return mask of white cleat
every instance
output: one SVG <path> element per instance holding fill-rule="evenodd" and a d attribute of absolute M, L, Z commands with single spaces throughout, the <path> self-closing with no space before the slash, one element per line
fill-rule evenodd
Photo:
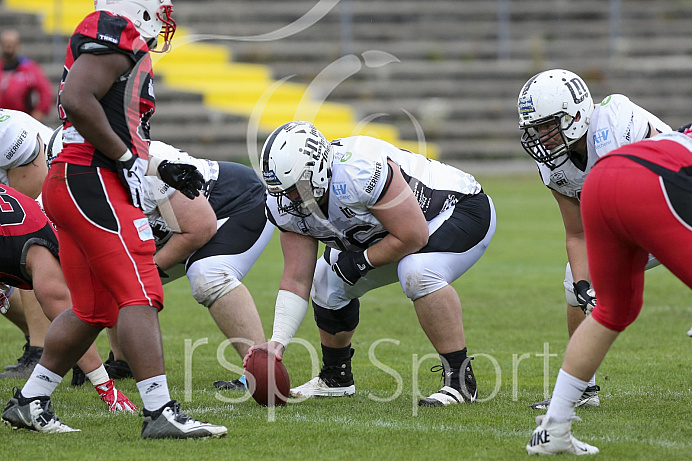
<path fill-rule="evenodd" d="M 476 393 L 473 395 L 466 398 L 462 395 L 462 393 L 450 386 L 443 386 L 439 391 L 426 398 L 419 400 L 418 405 L 430 407 L 445 406 L 449 405 L 475 401 L 476 397 Z"/>
<path fill-rule="evenodd" d="M 355 385 L 353 384 L 341 387 L 330 387 L 321 377 L 317 376 L 306 383 L 295 388 L 290 389 L 289 397 L 296 398 L 327 397 L 335 397 L 352 396 L 355 392 Z"/>
<path fill-rule="evenodd" d="M 529 455 L 549 455 L 563 453 L 578 455 L 589 455 L 599 453 L 599 449 L 584 442 L 579 441 L 571 435 L 571 427 L 572 421 L 582 421 L 576 416 L 572 416 L 568 421 L 561 423 L 555 423 L 547 419 L 544 414 L 535 418 L 538 426 L 533 432 L 529 442 L 526 446 L 526 450 Z"/>

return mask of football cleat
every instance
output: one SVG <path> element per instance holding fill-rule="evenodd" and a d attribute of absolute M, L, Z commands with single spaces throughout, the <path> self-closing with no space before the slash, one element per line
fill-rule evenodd
<path fill-rule="evenodd" d="M 355 394 L 355 388 L 350 359 L 348 361 L 335 365 L 323 365 L 319 375 L 306 383 L 290 390 L 289 397 L 300 398 L 323 397 L 336 397 L 351 396 Z"/>
<path fill-rule="evenodd" d="M 472 357 L 464 362 L 464 371 L 463 375 L 465 388 L 463 390 L 460 383 L 460 379 L 462 375 L 461 367 L 457 369 L 445 369 L 445 365 L 436 365 L 431 368 L 431 372 L 436 372 L 441 371 L 444 385 L 439 391 L 426 398 L 420 399 L 418 403 L 419 406 L 436 407 L 475 401 L 477 397 L 477 385 L 470 361 L 474 359 Z"/>
<path fill-rule="evenodd" d="M 237 379 L 228 381 L 222 380 L 218 380 L 213 383 L 214 387 L 221 389 L 228 390 L 240 390 L 244 391 L 248 389 L 247 388 L 246 379 L 244 375 Z"/>
<path fill-rule="evenodd" d="M 528 454 L 547 455 L 562 453 L 567 453 L 577 455 L 589 455 L 599 453 L 599 449 L 584 442 L 579 441 L 571 435 L 571 427 L 572 421 L 582 421 L 576 416 L 572 416 L 568 421 L 561 423 L 555 423 L 547 419 L 544 415 L 540 415 L 535 419 L 538 426 L 533 432 L 526 448 Z"/>
<path fill-rule="evenodd" d="M 111 379 L 100 385 L 94 386 L 98 393 L 100 398 L 109 406 L 109 411 L 114 412 L 118 411 L 131 412 L 136 412 L 138 409 L 129 399 L 126 395 L 117 390 L 114 385 L 114 381 Z"/>
<path fill-rule="evenodd" d="M 335 397 L 352 396 L 355 392 L 355 385 L 352 384 L 347 386 L 331 386 L 319 376 L 317 376 L 306 383 L 290 390 L 289 397 L 298 398 L 325 397 Z"/>
<path fill-rule="evenodd" d="M 18 378 L 25 379 L 30 377 L 36 365 L 42 356 L 43 348 L 34 346 L 30 346 L 28 342 L 24 345 L 24 354 L 18 359 L 16 364 L 5 366 L 6 372 L 0 374 L 0 379 L 7 378 Z"/>
<path fill-rule="evenodd" d="M 81 430 L 72 428 L 64 424 L 54 415 L 51 402 L 50 397 L 46 396 L 27 398 L 23 397 L 19 389 L 15 388 L 16 392 L 7 404 L 2 414 L 2 419 L 5 424 L 15 429 L 25 429 L 43 433 L 79 432 Z"/>
<path fill-rule="evenodd" d="M 600 407 L 600 399 L 598 393 L 600 391 L 600 387 L 596 385 L 587 387 L 582 395 L 576 404 L 576 407 Z M 548 399 L 530 405 L 530 408 L 535 409 L 539 409 L 544 410 L 548 408 L 550 404 L 551 399 L 549 397 Z"/>
<path fill-rule="evenodd" d="M 426 398 L 420 399 L 417 405 L 431 407 L 444 406 L 452 404 L 456 404 L 475 401 L 477 393 L 474 393 L 469 399 L 465 399 L 461 392 L 449 386 L 443 386 L 439 391 Z"/>
<path fill-rule="evenodd" d="M 173 400 L 158 410 L 154 411 L 143 410 L 144 420 L 142 428 L 141 437 L 144 439 L 152 438 L 156 439 L 169 438 L 181 439 L 194 438 L 218 438 L 226 436 L 227 430 L 226 426 L 216 425 L 199 421 L 188 416 L 181 412 L 179 403 Z"/>

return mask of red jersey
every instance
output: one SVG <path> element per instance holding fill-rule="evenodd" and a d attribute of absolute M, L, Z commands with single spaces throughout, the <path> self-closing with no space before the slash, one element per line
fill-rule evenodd
<path fill-rule="evenodd" d="M 79 56 L 84 53 L 100 54 L 123 53 L 133 61 L 134 67 L 130 72 L 114 83 L 100 101 L 111 127 L 131 151 L 141 158 L 147 158 L 150 139 L 149 130 L 149 120 L 155 109 L 152 66 L 147 45 L 129 19 L 106 11 L 95 11 L 87 16 L 77 27 L 69 42 L 60 87 L 62 88 L 72 65 Z M 114 161 L 97 150 L 76 131 L 60 107 L 60 93 L 58 99 L 58 113 L 63 122 L 63 149 L 57 157 L 55 161 L 87 166 L 94 166 L 115 169 Z"/>
<path fill-rule="evenodd" d="M 0 107 L 24 112 L 30 114 L 34 111 L 48 113 L 55 102 L 53 89 L 51 83 L 38 63 L 26 57 L 20 57 L 18 65 L 14 68 L 10 68 L 0 60 Z"/>
<path fill-rule="evenodd" d="M 26 271 L 26 256 L 31 245 L 39 245 L 47 248 L 58 259 L 58 240 L 52 225 L 36 201 L 6 185 L 0 185 L 0 282 L 23 289 L 32 289 L 32 282 Z"/>

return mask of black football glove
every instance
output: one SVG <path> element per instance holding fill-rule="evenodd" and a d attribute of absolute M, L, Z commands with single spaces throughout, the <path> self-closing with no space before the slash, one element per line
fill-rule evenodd
<path fill-rule="evenodd" d="M 353 286 L 361 278 L 366 275 L 368 271 L 374 268 L 368 262 L 363 251 L 358 252 L 344 251 L 339 254 L 336 264 L 335 262 L 332 266 L 332 270 L 343 280 L 349 285 Z"/>
<path fill-rule="evenodd" d="M 83 385 L 86 381 L 87 379 L 85 374 L 78 365 L 74 365 L 72 369 L 72 374 L 71 385 L 74 386 L 79 386 Z"/>
<path fill-rule="evenodd" d="M 578 302 L 581 308 L 586 315 L 589 315 L 593 309 L 596 305 L 596 296 L 595 292 L 588 281 L 584 280 L 581 280 L 573 284 L 574 288 L 574 292 L 576 296 Z"/>
<path fill-rule="evenodd" d="M 159 165 L 157 169 L 159 178 L 164 182 L 179 191 L 191 200 L 200 195 L 199 191 L 205 184 L 203 176 L 195 166 L 187 163 L 180 163 L 173 161 L 164 160 Z"/>

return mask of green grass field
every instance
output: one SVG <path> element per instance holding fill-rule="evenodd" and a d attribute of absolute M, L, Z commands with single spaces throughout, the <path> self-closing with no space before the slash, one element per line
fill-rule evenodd
<path fill-rule="evenodd" d="M 69 425 L 82 429 L 81 433 L 44 435 L 0 427 L 0 447 L 3 459 L 403 459 L 521 459 L 538 413 L 527 406 L 543 398 L 546 384 L 551 391 L 567 342 L 562 283 L 565 262 L 564 235 L 556 203 L 535 175 L 526 177 L 478 176 L 486 192 L 494 198 L 498 216 L 497 232 L 486 254 L 472 270 L 454 284 L 462 300 L 469 353 L 478 355 L 473 364 L 479 386 L 479 403 L 443 408 L 417 408 L 418 393 L 428 394 L 440 388 L 440 376 L 429 372 L 435 352 L 417 323 L 413 307 L 397 285 L 383 288 L 362 298 L 360 324 L 352 346 L 357 350 L 353 362 L 357 391 L 353 398 L 310 400 L 269 411 L 237 392 L 216 392 L 211 382 L 238 376 L 221 366 L 216 354 L 224 339 L 207 312 L 192 299 L 186 280 L 179 280 L 166 287 L 166 309 L 160 314 L 170 391 L 191 416 L 228 426 L 230 436 L 219 440 L 187 441 L 146 441 L 140 440 L 141 416 L 108 413 L 92 387 L 71 388 L 68 376 L 52 397 L 56 414 Z M 602 407 L 577 411 L 585 422 L 573 425 L 575 436 L 600 447 L 602 459 L 689 459 L 692 442 L 692 375 L 690 371 L 692 342 L 685 334 L 692 324 L 691 292 L 661 266 L 648 272 L 644 309 L 639 319 L 619 338 L 598 373 Z M 283 263 L 276 237 L 244 281 L 254 296 L 268 336 L 271 331 L 275 296 Z M 294 386 L 312 378 L 309 348 L 299 344 L 289 346 L 284 360 Z M 23 336 L 6 320 L 0 321 L 2 365 L 12 363 L 21 351 Z M 317 332 L 310 313 L 297 336 L 319 351 Z M 0 380 L 0 399 L 4 403 L 22 380 Z M 142 405 L 133 380 L 118 383 L 136 404 Z M 237 366 L 241 360 L 229 346 L 224 358 Z M 109 352 L 104 334 L 97 340 L 103 358 Z M 190 360 L 185 352 L 198 343 Z"/>

